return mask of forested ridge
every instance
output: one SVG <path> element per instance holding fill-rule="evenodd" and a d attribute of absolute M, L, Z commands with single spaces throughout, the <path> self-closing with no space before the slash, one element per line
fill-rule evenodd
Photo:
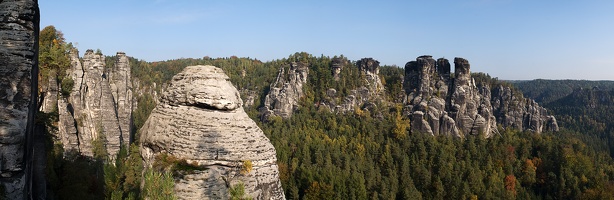
<path fill-rule="evenodd" d="M 154 62 L 130 58 L 132 78 L 139 84 L 138 105 L 133 114 L 135 141 L 138 141 L 138 132 L 156 103 L 154 92 L 160 93 L 175 74 L 190 65 L 212 65 L 222 68 L 239 91 L 245 103 L 251 97 L 254 103 L 244 108 L 250 117 L 257 122 L 276 149 L 282 185 L 287 199 L 614 199 L 614 161 L 612 157 L 612 123 L 609 119 L 611 105 L 593 97 L 613 94 L 583 89 L 578 93 L 548 97 L 542 94 L 546 106 L 561 121 L 562 131 L 554 133 L 548 132 L 537 134 L 510 129 L 500 129 L 499 134 L 486 139 L 482 135 L 459 138 L 409 133 L 410 121 L 403 112 L 403 69 L 396 66 L 381 66 L 379 75 L 385 88 L 384 101 L 369 109 L 357 108 L 348 113 L 335 113 L 318 106 L 329 88 L 333 88 L 342 95 L 365 84 L 363 77 L 353 61 L 348 62 L 336 81 L 332 74 L 331 63 L 334 58 L 348 59 L 343 56 L 314 56 L 301 51 L 284 58 L 265 62 L 256 59 L 239 57 L 182 59 Z M 97 151 L 92 159 L 78 156 L 67 159 L 63 156 L 63 150 L 54 145 L 50 137 L 50 153 L 48 159 L 48 186 L 58 199 L 142 199 L 148 197 L 173 198 L 168 192 L 172 188 L 171 173 L 143 172 L 137 143 L 122 148 L 114 165 L 104 158 L 105 151 Z M 259 109 L 281 67 L 288 67 L 291 62 L 300 62 L 309 66 L 309 79 L 304 87 L 305 95 L 300 101 L 300 105 L 290 118 L 273 117 L 262 123 Z M 50 71 L 63 71 L 65 57 L 71 47 L 57 34 L 45 43 L 54 48 L 52 53 L 62 55 L 56 58 L 49 56 L 48 62 L 41 59 L 42 66 Z M 512 86 L 484 74 L 473 74 L 477 84 Z M 172 165 L 181 170 L 190 169 L 190 165 L 174 158 L 163 158 L 162 166 Z M 40 116 L 42 121 L 52 128 L 54 116 Z M 531 85 L 545 90 L 555 86 L 543 86 L 539 83 Z M 114 57 L 108 56 L 107 61 L 112 61 Z M 576 100 L 585 96 L 588 100 Z"/>
<path fill-rule="evenodd" d="M 517 87 L 530 97 L 535 98 L 553 113 L 557 118 L 562 127 L 583 134 L 577 134 L 580 138 L 598 151 L 602 151 L 609 152 L 614 158 L 614 125 L 612 118 L 614 111 L 614 81 L 562 80 L 535 80 L 531 81 L 513 82 Z"/>
<path fill-rule="evenodd" d="M 553 80 L 535 79 L 537 80 L 523 81 L 509 81 L 521 90 L 524 94 L 524 95 L 533 99 L 542 104 L 547 104 L 567 96 L 577 90 L 584 89 L 592 89 L 603 90 L 605 91 L 614 89 L 614 81 L 600 81 L 578 80 Z"/>

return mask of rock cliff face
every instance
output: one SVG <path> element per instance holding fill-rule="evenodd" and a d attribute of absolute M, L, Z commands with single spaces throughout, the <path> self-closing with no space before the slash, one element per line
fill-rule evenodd
<path fill-rule="evenodd" d="M 59 92 L 59 86 L 57 80 L 57 75 L 53 74 L 48 77 L 48 83 L 46 84 L 41 84 L 42 90 L 46 92 L 41 92 L 41 95 L 44 95 L 43 100 L 41 103 L 40 107 L 40 111 L 47 113 L 53 112 L 57 107 L 58 101 L 57 103 Z"/>
<path fill-rule="evenodd" d="M 123 51 L 116 54 L 116 59 L 113 67 L 108 71 L 109 76 L 108 80 L 111 88 L 112 95 L 118 122 L 119 120 L 120 135 L 121 143 L 128 144 L 130 140 L 130 135 L 133 106 L 133 98 L 132 91 L 131 72 L 128 58 Z"/>
<path fill-rule="evenodd" d="M 436 61 L 430 56 L 420 56 L 414 61 L 408 62 L 405 67 L 405 73 L 404 88 L 407 94 L 406 105 L 406 110 L 411 120 L 411 132 L 421 132 L 436 135 L 450 135 L 461 137 L 483 133 L 487 138 L 497 133 L 497 126 L 498 122 L 502 127 L 511 127 L 523 130 L 529 130 L 539 133 L 543 131 L 558 131 L 558 126 L 554 117 L 547 115 L 547 111 L 532 100 L 513 95 L 510 88 L 501 86 L 491 89 L 488 85 L 476 84 L 471 76 L 469 62 L 464 58 L 454 58 L 455 69 L 454 76 L 450 75 L 450 65 L 447 59 L 441 58 Z"/>
<path fill-rule="evenodd" d="M 243 109 L 239 93 L 222 70 L 212 66 L 189 66 L 180 73 L 174 76 L 172 82 L 161 97 L 160 103 L 153 111 L 141 130 L 141 153 L 148 167 L 153 164 L 157 155 L 168 154 L 206 168 L 202 171 L 182 172 L 182 177 L 176 177 L 175 184 L 175 192 L 180 199 L 229 199 L 228 188 L 242 181 L 245 185 L 246 194 L 256 199 L 284 199 L 284 194 L 280 184 L 275 149 L 259 127 L 248 116 Z M 253 165 L 251 172 L 243 173 L 239 172 L 245 161 L 250 161 Z M 302 81 L 306 73 L 298 73 L 300 77 L 294 76 L 293 81 Z M 299 65 L 295 65 L 292 70 L 298 71 Z"/>
<path fill-rule="evenodd" d="M 283 118 L 289 118 L 294 110 L 296 110 L 298 105 L 299 99 L 304 96 L 303 89 L 303 85 L 307 82 L 307 78 L 309 69 L 307 63 L 296 62 L 292 62 L 289 67 L 285 66 L 280 68 L 276 81 L 271 84 L 269 92 L 265 98 L 264 105 L 265 106 L 260 109 L 264 120 L 271 116 L 280 116 Z"/>
<path fill-rule="evenodd" d="M 381 101 L 384 89 L 382 82 L 379 76 L 379 61 L 369 58 L 364 58 L 357 61 L 356 65 L 363 78 L 364 86 L 361 86 L 355 89 L 350 90 L 349 94 L 345 96 L 339 95 L 335 89 L 328 89 L 325 99 L 320 104 L 320 106 L 325 106 L 330 110 L 336 113 L 345 113 L 353 111 L 357 108 L 364 109 L 371 109 L 376 105 L 375 103 Z M 333 59 L 331 68 L 336 81 L 339 81 L 339 75 L 348 61 L 341 59 Z"/>
<path fill-rule="evenodd" d="M 32 149 L 34 118 L 37 108 L 38 41 L 39 19 L 38 1 L 20 0 L 5 0 L 0 2 L 0 183 L 5 192 L 2 198 L 11 199 L 24 199 L 29 196 L 30 184 Z"/>
<path fill-rule="evenodd" d="M 534 100 L 526 98 L 518 98 L 510 88 L 500 86 L 492 89 L 492 102 L 494 115 L 497 116 L 497 123 L 501 124 L 504 127 L 510 127 L 522 130 L 528 130 L 536 132 L 551 131 L 558 131 L 559 128 L 555 117 L 547 114 L 547 110 L 537 104 Z"/>
<path fill-rule="evenodd" d="M 384 87 L 379 76 L 379 61 L 375 60 L 371 58 L 364 58 L 360 60 L 356 62 L 356 64 L 359 70 L 364 74 L 366 81 L 366 87 L 369 89 L 370 95 L 374 96 L 377 95 L 381 94 L 381 92 L 384 88 Z"/>
<path fill-rule="evenodd" d="M 105 66 L 105 57 L 101 54 L 95 54 L 92 50 L 88 50 L 83 57 L 83 64 L 79 59 L 77 49 L 70 53 L 71 61 L 71 67 L 66 74 L 73 80 L 74 84 L 69 97 L 62 96 L 56 101 L 59 114 L 58 137 L 62 142 L 66 153 L 78 153 L 88 156 L 93 156 L 93 141 L 102 139 L 105 147 L 111 158 L 118 153 L 121 144 L 127 145 L 130 141 L 131 117 L 133 107 L 132 86 L 128 59 L 124 52 L 118 52 L 113 66 Z"/>

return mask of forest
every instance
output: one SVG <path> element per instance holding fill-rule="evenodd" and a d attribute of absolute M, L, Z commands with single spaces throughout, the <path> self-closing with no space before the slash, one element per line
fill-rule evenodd
<path fill-rule="evenodd" d="M 314 56 L 304 52 L 291 54 L 286 58 L 269 61 L 234 56 L 223 58 L 192 58 L 153 62 L 130 58 L 132 77 L 144 86 L 153 86 L 149 90 L 160 92 L 173 76 L 187 66 L 200 64 L 217 66 L 223 69 L 244 99 L 249 95 L 255 96 L 254 104 L 244 109 L 257 123 L 276 148 L 282 185 L 287 199 L 614 199 L 614 129 L 611 120 L 613 91 L 610 83 L 584 81 L 580 84 L 558 81 L 538 80 L 531 82 L 503 82 L 481 73 L 474 74 L 475 81 L 485 84 L 503 84 L 511 86 L 540 102 L 559 119 L 562 130 L 555 133 L 548 132 L 539 134 L 510 129 L 499 129 L 502 134 L 487 138 L 480 136 L 461 138 L 409 133 L 409 120 L 402 112 L 402 102 L 397 97 L 403 94 L 402 83 L 404 70 L 396 66 L 381 66 L 379 75 L 385 88 L 387 103 L 370 110 L 356 109 L 352 113 L 337 114 L 316 106 L 330 87 L 343 94 L 364 84 L 355 62 L 351 61 L 342 71 L 339 80 L 334 80 L 330 66 L 334 58 L 346 58 L 342 55 L 334 56 Z M 39 121 L 50 128 L 48 164 L 47 173 L 49 190 L 59 199 L 172 199 L 172 174 L 162 170 L 144 172 L 137 143 L 122 148 L 114 165 L 104 158 L 105 152 L 97 151 L 95 158 L 73 157 L 67 159 L 53 138 L 53 116 L 40 116 Z M 301 100 L 299 107 L 289 119 L 275 118 L 261 122 L 259 109 L 280 67 L 287 67 L 290 62 L 302 62 L 309 66 L 309 79 L 304 87 L 305 95 Z M 66 57 L 73 45 L 67 44 L 56 29 L 47 40 L 44 29 L 41 33 L 41 76 L 66 70 Z M 139 104 L 133 114 L 135 141 L 138 141 L 138 131 L 156 104 L 151 94 L 145 93 L 137 98 Z M 57 75 L 60 84 L 64 84 L 62 75 Z"/>

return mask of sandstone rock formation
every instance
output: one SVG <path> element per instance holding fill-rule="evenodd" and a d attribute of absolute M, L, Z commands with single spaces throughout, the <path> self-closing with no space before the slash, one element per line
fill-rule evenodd
<path fill-rule="evenodd" d="M 366 87 L 368 88 L 371 95 L 379 95 L 384 88 L 384 87 L 381 82 L 381 80 L 379 76 L 379 61 L 375 60 L 371 58 L 364 58 L 362 59 L 357 61 L 356 64 L 359 70 L 365 75 L 366 79 Z"/>
<path fill-rule="evenodd" d="M 348 60 L 343 58 L 338 58 L 336 57 L 332 59 L 331 66 L 333 74 L 334 79 L 337 81 L 339 80 L 339 75 L 343 69 L 345 65 L 349 64 L 348 63 Z"/>
<path fill-rule="evenodd" d="M 336 90 L 331 88 L 327 90 L 325 99 L 320 102 L 320 106 L 324 106 L 333 112 L 338 113 L 345 113 L 353 111 L 357 108 L 364 109 L 372 109 L 375 105 L 376 102 L 380 102 L 383 98 L 382 98 L 384 87 L 379 76 L 379 61 L 369 58 L 364 58 L 357 61 L 356 66 L 364 79 L 363 81 L 364 85 L 350 90 L 348 95 L 343 96 L 338 94 Z M 343 59 L 333 59 L 331 68 L 336 81 L 339 81 L 339 75 L 348 61 Z"/>
<path fill-rule="evenodd" d="M 11 199 L 24 199 L 30 196 L 31 165 L 34 118 L 37 108 L 37 99 L 38 49 L 39 13 L 37 1 L 23 0 L 6 0 L 0 2 L 0 183 L 4 190 L 4 196 L 0 198 Z"/>
<path fill-rule="evenodd" d="M 256 199 L 284 199 L 284 194 L 280 184 L 275 149 L 259 127 L 248 116 L 243 109 L 239 93 L 222 70 L 212 66 L 191 66 L 186 68 L 180 73 L 174 76 L 172 82 L 161 97 L 160 103 L 153 111 L 141 130 L 141 153 L 146 162 L 146 166 L 151 166 L 155 161 L 157 155 L 166 154 L 179 158 L 206 168 L 206 170 L 196 170 L 189 172 L 182 172 L 181 177 L 175 177 L 175 193 L 181 199 L 229 199 L 229 187 L 241 182 L 245 184 L 246 194 Z M 291 81 L 303 83 L 306 77 L 306 70 L 296 63 L 292 68 Z M 253 165 L 251 172 L 241 174 L 240 169 L 245 161 L 250 161 Z M 290 85 L 283 89 L 296 89 Z"/>
<path fill-rule="evenodd" d="M 455 72 L 453 78 L 450 73 L 450 65 L 447 59 L 441 58 L 436 61 L 430 56 L 420 56 L 414 61 L 408 62 L 405 67 L 405 73 L 404 88 L 407 94 L 406 105 L 408 115 L 412 122 L 411 132 L 421 132 L 436 135 L 450 135 L 461 137 L 483 133 L 487 138 L 497 133 L 497 123 L 504 127 L 510 127 L 522 130 L 529 130 L 539 133 L 543 131 L 558 131 L 558 126 L 553 116 L 547 115 L 547 111 L 532 100 L 513 95 L 510 88 L 501 86 L 493 89 L 484 84 L 476 84 L 470 73 L 470 65 L 466 59 L 454 58 Z"/>
<path fill-rule="evenodd" d="M 297 109 L 299 99 L 304 96 L 303 89 L 303 85 L 307 82 L 307 78 L 309 70 L 307 63 L 297 62 L 292 62 L 289 67 L 287 65 L 280 68 L 276 81 L 271 84 L 269 92 L 265 98 L 264 105 L 265 106 L 260 109 L 264 120 L 271 116 L 280 116 L 283 118 L 288 118 L 292 115 L 293 111 Z"/>
<path fill-rule="evenodd" d="M 112 95 L 118 122 L 119 120 L 120 136 L 118 139 L 122 139 L 119 142 L 125 145 L 129 143 L 130 139 L 130 135 L 133 106 L 133 98 L 132 91 L 131 72 L 128 58 L 124 52 L 117 52 L 115 63 L 108 73 L 108 79 L 111 89 Z"/>
<path fill-rule="evenodd" d="M 40 111 L 47 113 L 53 112 L 57 107 L 58 101 L 57 103 L 59 92 L 59 87 L 56 74 L 53 74 L 48 77 L 48 83 L 46 84 L 41 84 L 42 90 L 46 92 L 41 92 L 41 95 L 44 95 L 43 99 L 40 106 Z"/>
<path fill-rule="evenodd" d="M 132 95 L 132 84 L 130 74 L 130 68 L 127 56 L 122 52 L 118 52 L 113 66 L 105 66 L 105 57 L 101 54 L 97 54 L 88 49 L 83 57 L 83 63 L 79 58 L 78 52 L 75 48 L 70 54 L 71 62 L 71 67 L 66 74 L 73 80 L 74 84 L 69 97 L 61 96 L 55 100 L 59 115 L 58 132 L 57 136 L 61 141 L 66 153 L 77 153 L 87 156 L 93 156 L 93 150 L 92 141 L 101 139 L 112 160 L 119 150 L 121 144 L 127 145 L 130 141 L 131 121 L 134 102 Z M 57 83 L 50 83 L 50 87 L 57 87 Z M 45 102 L 52 100 L 46 98 Z"/>
<path fill-rule="evenodd" d="M 551 131 L 558 131 L 558 125 L 554 116 L 547 115 L 546 109 L 538 105 L 534 100 L 526 98 L 519 98 L 510 88 L 500 86 L 492 89 L 492 102 L 494 115 L 497 116 L 497 123 L 501 124 L 504 127 L 510 127 L 522 130 L 528 130 L 536 132 Z"/>
<path fill-rule="evenodd" d="M 260 108 L 261 118 L 265 122 L 270 116 L 279 116 L 283 118 L 289 118 L 298 107 L 299 100 L 304 96 L 303 85 L 307 83 L 307 78 L 309 71 L 308 63 L 294 62 L 287 66 L 281 67 L 276 80 L 271 84 L 270 89 L 264 101 L 264 105 Z M 344 113 L 356 110 L 356 108 L 367 109 L 374 107 L 376 102 L 381 101 L 384 89 L 382 82 L 379 76 L 379 61 L 369 58 L 364 58 L 357 61 L 356 66 L 363 76 L 362 81 L 365 85 L 355 88 L 351 88 L 347 95 L 339 95 L 335 89 L 330 88 L 323 99 L 317 102 L 317 106 L 322 106 L 335 113 Z M 332 59 L 330 64 L 332 75 L 335 81 L 339 81 L 342 71 L 350 62 L 345 58 L 340 58 L 336 57 Z"/>

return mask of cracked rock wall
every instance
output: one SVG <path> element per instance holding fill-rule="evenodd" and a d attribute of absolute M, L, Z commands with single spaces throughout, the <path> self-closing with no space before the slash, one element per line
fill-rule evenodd
<path fill-rule="evenodd" d="M 87 156 L 93 156 L 93 141 L 100 138 L 104 139 L 104 145 L 112 160 L 118 152 L 121 145 L 128 145 L 130 138 L 134 100 L 132 94 L 132 87 L 128 57 L 122 51 L 116 54 L 113 66 L 106 66 L 105 55 L 95 53 L 91 50 L 87 50 L 81 61 L 77 50 L 73 49 L 70 54 L 71 66 L 67 73 L 74 83 L 69 97 L 61 97 L 56 101 L 59 114 L 58 137 L 62 142 L 65 153 L 76 153 Z"/>
<path fill-rule="evenodd" d="M 4 187 L 5 193 L 3 199 L 23 199 L 29 195 L 31 171 L 32 141 L 35 114 L 37 109 L 36 104 L 37 97 L 38 51 L 39 16 L 38 1 L 22 0 L 2 0 L 0 4 L 0 184 Z"/>

